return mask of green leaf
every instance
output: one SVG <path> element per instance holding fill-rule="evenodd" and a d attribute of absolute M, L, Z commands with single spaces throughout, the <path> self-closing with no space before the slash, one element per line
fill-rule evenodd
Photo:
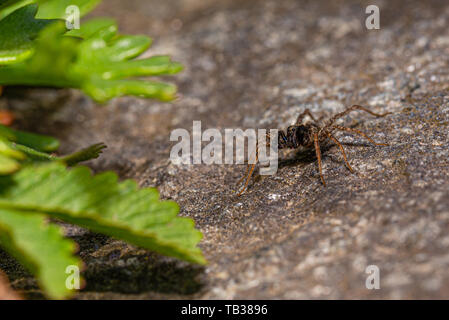
<path fill-rule="evenodd" d="M 83 16 L 95 8 L 102 0 L 2 0 L 0 3 L 0 20 L 2 19 L 16 10 L 29 4 L 35 3 L 39 5 L 38 18 L 43 19 L 65 19 L 67 7 L 75 5 L 79 8 L 81 17 Z"/>
<path fill-rule="evenodd" d="M 86 39 L 91 37 L 99 31 L 103 29 L 109 29 L 116 33 L 118 31 L 118 27 L 115 20 L 107 18 L 99 18 L 93 19 L 82 23 L 79 29 L 73 29 L 67 32 L 66 35 Z"/>
<path fill-rule="evenodd" d="M 102 0 L 4 0 L 0 2 L 0 29 L 2 32 L 0 39 L 0 65 L 12 64 L 23 61 L 32 55 L 34 46 L 34 41 L 39 32 L 47 25 L 57 20 L 45 20 L 48 19 L 65 19 L 67 15 L 66 10 L 69 6 L 74 5 L 78 7 L 80 11 L 80 17 L 92 10 Z"/>
<path fill-rule="evenodd" d="M 8 140 L 3 137 L 0 137 L 0 153 L 1 155 L 15 159 L 22 160 L 25 158 L 25 155 L 21 152 L 12 148 Z"/>
<path fill-rule="evenodd" d="M 56 150 L 59 146 L 59 141 L 53 137 L 35 134 L 12 129 L 6 126 L 0 125 L 0 174 L 8 174 L 14 172 L 20 168 L 19 160 L 23 160 L 28 156 L 30 160 L 39 161 L 58 161 L 66 164 L 72 166 L 84 161 L 98 158 L 103 149 L 107 146 L 102 143 L 95 144 L 76 152 L 62 157 L 47 153 Z"/>
<path fill-rule="evenodd" d="M 20 166 L 19 162 L 12 158 L 4 155 L 2 154 L 0 154 L 0 175 L 3 175 L 12 173 L 16 171 L 20 168 Z"/>
<path fill-rule="evenodd" d="M 72 166 L 81 162 L 87 161 L 89 160 L 98 158 L 103 149 L 107 146 L 103 143 L 98 143 L 90 146 L 74 153 L 63 157 L 59 157 L 58 159 L 69 166 Z"/>
<path fill-rule="evenodd" d="M 8 174 L 12 173 L 16 171 L 21 167 L 18 160 L 22 160 L 26 157 L 23 153 L 11 147 L 8 141 L 4 138 L 0 136 L 0 175 Z"/>
<path fill-rule="evenodd" d="M 41 32 L 39 39 L 35 41 L 35 52 L 33 56 L 24 62 L 0 68 L 0 85 L 32 85 L 79 88 L 98 102 L 104 102 L 112 98 L 125 95 L 132 95 L 148 98 L 155 98 L 165 101 L 173 100 L 176 95 L 176 86 L 169 84 L 136 79 L 136 77 L 142 77 L 166 74 L 173 74 L 182 70 L 182 66 L 178 63 L 172 62 L 168 56 L 156 56 L 139 60 L 133 60 L 149 48 L 152 40 L 145 36 L 128 36 L 118 35 L 116 25 L 110 21 L 102 19 L 94 21 L 79 30 L 68 32 L 77 37 L 62 36 L 65 30 L 64 24 L 58 23 L 53 23 Z"/>
<path fill-rule="evenodd" d="M 0 20 L 7 16 L 16 10 L 28 4 L 34 3 L 33 2 L 33 0 L 3 0 L 1 1 L 0 2 Z"/>
<path fill-rule="evenodd" d="M 158 191 L 153 188 L 139 189 L 134 181 L 129 180 L 119 183 L 116 175 L 110 172 L 92 176 L 89 170 L 83 166 L 67 170 L 66 166 L 98 157 L 105 144 L 96 144 L 67 156 L 59 157 L 50 153 L 59 147 L 59 141 L 51 137 L 33 134 L 16 130 L 0 125 L 0 245 L 25 265 L 36 277 L 40 285 L 51 298 L 66 298 L 72 293 L 66 286 L 66 268 L 72 265 L 81 266 L 80 261 L 72 256 L 75 246 L 73 242 L 62 237 L 60 228 L 48 222 L 53 217 L 91 229 L 162 254 L 201 264 L 207 263 L 197 246 L 202 236 L 191 219 L 177 216 L 180 208 L 173 201 L 160 201 Z M 173 99 L 177 93 L 175 85 L 139 79 L 148 76 L 171 74 L 181 71 L 182 66 L 164 55 L 135 60 L 151 46 L 151 39 L 145 36 L 128 36 L 118 34 L 116 21 L 108 19 L 95 19 L 82 24 L 81 29 L 67 32 L 64 21 L 52 20 L 65 18 L 67 5 L 78 5 L 82 16 L 94 8 L 101 0 L 0 0 L 0 85 L 23 85 L 79 88 L 96 100 L 102 102 L 123 95 L 157 98 L 166 101 Z"/>
<path fill-rule="evenodd" d="M 60 144 L 58 140 L 52 137 L 16 130 L 0 124 L 0 136 L 10 141 L 30 147 L 39 151 L 43 151 L 48 152 L 54 151 L 58 149 Z"/>
<path fill-rule="evenodd" d="M 79 8 L 81 17 L 93 10 L 102 0 L 45 0 L 36 1 L 39 5 L 39 10 L 36 18 L 45 19 L 65 19 L 67 15 L 66 11 L 68 7 L 74 5 Z"/>
<path fill-rule="evenodd" d="M 0 64 L 8 64 L 20 62 L 28 58 L 33 53 L 34 41 L 40 31 L 54 21 L 48 20 L 41 20 L 33 19 L 37 11 L 37 5 L 29 5 L 14 12 L 2 20 L 0 22 L 0 28 L 1 32 L 0 41 Z"/>
<path fill-rule="evenodd" d="M 67 297 L 74 292 L 66 287 L 66 280 L 68 276 L 66 270 L 68 266 L 74 266 L 81 267 L 81 261 L 73 256 L 76 246 L 74 242 L 63 238 L 60 228 L 52 224 L 48 224 L 45 215 L 37 212 L 31 216 L 28 212 L 17 210 L 11 208 L 5 209 L 0 208 L 0 245 L 25 266 L 35 275 L 40 285 L 51 298 L 60 299 Z"/>
<path fill-rule="evenodd" d="M 67 164 L 68 166 L 72 166 L 85 161 L 98 158 L 102 151 L 107 146 L 101 143 L 94 144 L 88 147 L 69 155 L 61 157 L 36 150 L 27 146 L 14 143 L 10 144 L 14 151 L 22 152 L 22 154 L 25 154 L 30 157 L 30 159 L 37 161 L 58 161 Z"/>
<path fill-rule="evenodd" d="M 194 223 L 191 219 L 177 216 L 179 209 L 178 205 L 172 201 L 160 201 L 156 188 L 149 188 L 139 189 L 134 181 L 129 180 L 119 183 L 116 174 L 109 172 L 93 176 L 87 167 L 77 167 L 67 170 L 61 163 L 50 163 L 23 167 L 19 172 L 7 177 L 0 177 L 0 209 L 25 211 L 32 215 L 36 213 L 45 213 L 51 216 L 128 242 L 135 245 L 158 252 L 162 254 L 201 264 L 206 262 L 197 246 L 202 236 L 200 232 L 194 228 Z"/>

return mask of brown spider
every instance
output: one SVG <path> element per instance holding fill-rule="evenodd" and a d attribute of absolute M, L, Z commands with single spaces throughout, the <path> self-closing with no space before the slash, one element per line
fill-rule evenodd
<path fill-rule="evenodd" d="M 308 148 L 314 147 L 318 162 L 319 172 L 323 185 L 326 186 L 322 171 L 320 143 L 324 142 L 325 140 L 330 139 L 337 144 L 343 156 L 345 163 L 350 171 L 354 172 L 352 168 L 349 164 L 342 144 L 331 134 L 336 130 L 351 132 L 361 135 L 374 145 L 387 146 L 388 144 L 374 142 L 369 136 L 359 130 L 345 127 L 334 124 L 336 120 L 343 117 L 353 111 L 357 110 L 361 110 L 377 117 L 383 117 L 391 113 L 377 114 L 359 105 L 353 105 L 342 112 L 335 115 L 329 119 L 325 125 L 321 127 L 316 123 L 317 121 L 308 109 L 299 115 L 294 125 L 288 127 L 286 131 L 279 129 L 278 138 L 278 149 L 295 149 L 301 146 Z M 248 164 L 245 175 L 239 180 L 238 185 L 246 178 L 244 185 L 238 194 L 239 197 L 247 189 L 249 181 L 253 173 L 258 160 L 258 148 L 256 145 L 256 160 L 254 164 Z M 306 115 L 310 116 L 314 122 L 303 124 L 303 120 Z M 269 139 L 269 134 L 267 134 L 267 146 L 270 146 Z"/>

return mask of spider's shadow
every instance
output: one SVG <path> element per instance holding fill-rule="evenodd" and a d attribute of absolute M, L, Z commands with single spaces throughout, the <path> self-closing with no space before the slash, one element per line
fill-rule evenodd
<path fill-rule="evenodd" d="M 300 164 L 309 164 L 317 161 L 315 149 L 313 148 L 307 149 L 300 149 L 295 152 L 293 156 L 286 158 L 279 157 L 278 168 L 279 169 L 286 167 L 291 167 L 296 166 Z M 343 161 L 337 160 L 335 156 L 328 153 L 329 150 L 333 148 L 337 148 L 336 154 L 341 154 L 339 149 L 337 145 L 333 143 L 328 143 L 319 147 L 321 151 L 323 159 L 329 158 L 335 162 L 341 162 Z M 370 147 L 373 145 L 365 143 L 341 142 L 343 146 L 350 147 Z"/>
<path fill-rule="evenodd" d="M 80 293 L 99 292 L 109 292 L 119 294 L 148 294 L 157 297 L 175 296 L 190 297 L 200 292 L 205 287 L 204 267 L 191 264 L 150 252 L 144 253 L 140 250 L 127 253 L 120 257 L 120 250 L 113 250 L 105 256 L 93 258 L 92 253 L 109 243 L 109 236 L 88 232 L 84 235 L 70 237 L 77 242 L 83 252 L 82 256 L 86 267 L 82 272 L 82 276 L 86 281 L 86 287 L 82 289 Z M 8 277 L 14 290 L 18 290 L 26 299 L 45 299 L 45 296 L 30 273 L 10 255 L 0 249 L 0 268 Z"/>
<path fill-rule="evenodd" d="M 87 284 L 83 292 L 112 292 L 124 294 L 138 294 L 151 292 L 157 296 L 166 294 L 170 295 L 187 296 L 200 292 L 204 285 L 204 267 L 180 261 L 176 259 L 165 257 L 152 252 L 143 253 L 142 250 L 132 250 L 123 254 L 118 243 L 116 248 L 92 259 L 92 254 L 87 254 L 95 248 L 103 246 L 109 242 L 108 237 L 100 234 L 89 232 L 82 236 L 75 237 L 81 248 L 85 247 L 83 251 L 87 269 L 82 272 Z M 117 263 L 120 259 L 123 263 Z"/>

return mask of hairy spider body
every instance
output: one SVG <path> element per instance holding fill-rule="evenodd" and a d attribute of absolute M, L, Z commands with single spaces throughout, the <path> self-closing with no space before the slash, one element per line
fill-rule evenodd
<path fill-rule="evenodd" d="M 346 165 L 351 172 L 354 172 L 348 161 L 343 147 L 339 140 L 332 134 L 335 131 L 342 131 L 354 133 L 362 136 L 374 145 L 387 146 L 387 144 L 379 143 L 374 142 L 371 138 L 364 133 L 356 129 L 336 125 L 335 121 L 353 111 L 360 110 L 368 113 L 377 117 L 383 117 L 391 113 L 378 114 L 358 105 L 353 105 L 344 111 L 333 116 L 322 126 L 318 125 L 316 120 L 308 109 L 299 115 L 295 124 L 290 126 L 285 130 L 278 130 L 278 149 L 296 149 L 300 147 L 311 148 L 315 148 L 317 158 L 320 177 L 324 187 L 326 184 L 322 172 L 321 153 L 320 144 L 329 139 L 333 141 L 339 148 L 343 156 Z M 239 196 L 247 189 L 249 181 L 253 173 L 258 160 L 258 147 L 256 147 L 256 163 L 252 164 L 248 164 L 247 169 L 245 174 L 239 182 L 240 184 L 246 177 L 245 184 L 238 194 Z M 307 114 L 312 118 L 313 122 L 303 124 L 303 119 Z M 270 136 L 267 134 L 267 146 L 270 146 Z"/>
<path fill-rule="evenodd" d="M 296 125 L 290 126 L 285 130 L 279 130 L 278 135 L 278 149 L 295 149 L 301 146 L 305 147 L 309 147 L 313 146 L 313 137 L 310 136 L 310 133 L 314 131 L 319 130 L 319 127 L 314 124 L 307 124 L 305 125 Z"/>

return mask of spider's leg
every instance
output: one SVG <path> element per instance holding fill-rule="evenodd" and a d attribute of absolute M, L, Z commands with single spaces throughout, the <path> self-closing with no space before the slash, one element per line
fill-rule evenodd
<path fill-rule="evenodd" d="M 245 173 L 237 183 L 237 185 L 241 184 L 242 182 L 248 174 L 249 170 L 251 165 L 248 162 Z"/>
<path fill-rule="evenodd" d="M 343 156 L 345 162 L 349 170 L 353 173 L 354 171 L 350 165 L 347 159 L 344 149 L 342 145 L 332 134 L 328 133 L 328 137 L 336 143 L 340 149 L 341 152 Z"/>
<path fill-rule="evenodd" d="M 244 193 L 247 189 L 249 182 L 250 179 L 252 175 L 256 165 L 256 163 L 251 165 L 251 168 L 248 175 L 247 174 L 246 179 L 244 186 L 242 187 L 237 195 L 238 196 L 239 196 Z M 244 179 L 245 177 L 245 176 L 243 177 Z M 243 180 L 242 178 L 241 180 Z"/>
<path fill-rule="evenodd" d="M 238 196 L 239 196 L 244 193 L 247 189 L 249 182 L 250 179 L 254 171 L 256 165 L 258 161 L 258 141 L 256 144 L 256 148 L 255 152 L 256 152 L 255 162 L 254 164 L 250 164 L 248 163 L 246 171 L 244 176 L 238 181 L 237 185 L 238 185 L 246 178 L 244 186 L 241 188 L 237 195 Z"/>
<path fill-rule="evenodd" d="M 379 117 L 383 117 L 389 114 L 391 114 L 391 112 L 389 112 L 382 114 L 375 113 L 364 107 L 359 105 L 354 105 L 350 107 L 349 107 L 345 110 L 342 112 L 335 115 L 331 118 L 329 120 L 325 127 L 327 128 L 334 124 L 335 121 L 343 117 L 353 111 L 358 110 L 364 111 L 374 116 Z"/>
<path fill-rule="evenodd" d="M 321 152 L 319 144 L 318 133 L 314 133 L 314 143 L 316 154 L 318 161 L 319 172 L 323 185 L 326 186 L 326 185 L 322 172 L 321 153 Z"/>
<path fill-rule="evenodd" d="M 334 125 L 333 128 L 343 131 L 355 133 L 362 136 L 368 140 L 370 142 L 375 145 L 382 146 L 388 146 L 388 144 L 382 143 L 377 143 L 367 135 L 363 132 L 359 130 L 351 128 L 344 127 L 342 126 Z"/>
<path fill-rule="evenodd" d="M 295 124 L 297 125 L 302 124 L 302 122 L 305 116 L 308 115 L 310 116 L 312 120 L 316 122 L 317 121 L 313 116 L 309 109 L 305 109 L 305 111 L 299 115 L 297 119 Z"/>

